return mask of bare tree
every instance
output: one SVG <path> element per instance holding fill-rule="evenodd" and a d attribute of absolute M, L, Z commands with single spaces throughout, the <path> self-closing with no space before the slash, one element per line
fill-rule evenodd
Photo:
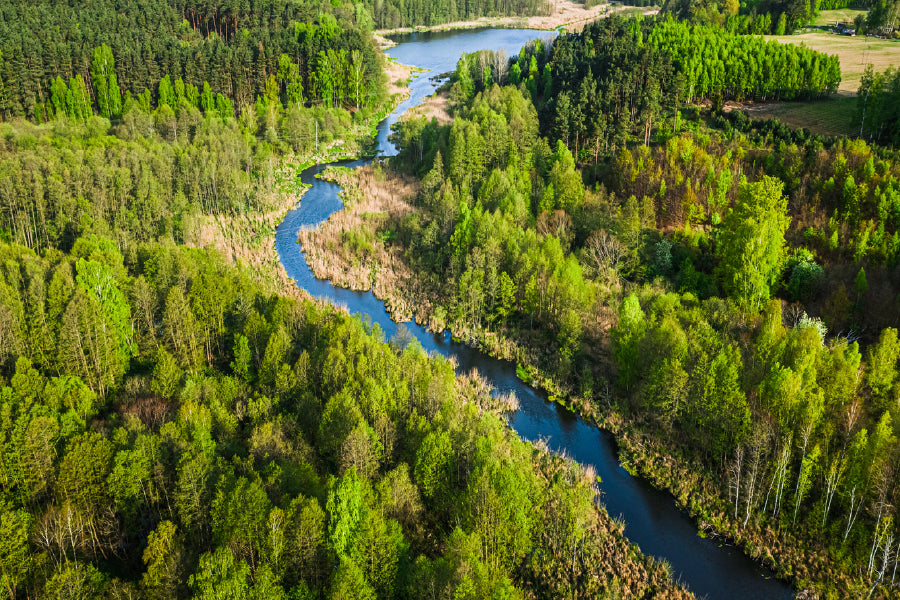
<path fill-rule="evenodd" d="M 619 265 L 627 255 L 627 249 L 615 236 L 611 235 L 605 230 L 601 229 L 592 233 L 586 241 L 582 254 L 583 259 L 592 270 L 599 276 L 613 271 L 617 277 Z"/>
<path fill-rule="evenodd" d="M 506 52 L 501 49 L 493 53 L 494 63 L 494 71 L 496 75 L 496 81 L 498 85 L 503 85 L 506 80 L 508 69 L 508 58 Z"/>

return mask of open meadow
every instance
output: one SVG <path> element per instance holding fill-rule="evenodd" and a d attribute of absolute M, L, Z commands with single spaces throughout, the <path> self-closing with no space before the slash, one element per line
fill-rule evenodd
<path fill-rule="evenodd" d="M 852 23 L 858 15 L 866 15 L 868 11 L 859 9 L 845 8 L 834 10 L 826 10 L 820 11 L 818 15 L 814 18 L 811 24 L 817 26 L 832 26 L 839 22 L 844 23 Z"/>
<path fill-rule="evenodd" d="M 845 135 L 849 136 L 858 133 L 858 127 L 854 128 L 852 124 L 856 105 L 856 98 L 851 96 L 840 96 L 833 98 L 808 102 L 795 102 L 763 103 L 743 107 L 752 118 L 770 119 L 774 118 L 794 128 L 805 128 L 814 134 L 830 136 Z"/>

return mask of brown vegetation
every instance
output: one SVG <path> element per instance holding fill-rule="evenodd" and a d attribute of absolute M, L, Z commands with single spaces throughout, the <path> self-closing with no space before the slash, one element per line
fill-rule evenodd
<path fill-rule="evenodd" d="M 296 286 L 287 274 L 281 263 L 275 247 L 275 229 L 287 213 L 297 205 L 306 189 L 297 185 L 291 186 L 262 193 L 257 199 L 259 211 L 247 211 L 237 214 L 204 214 L 196 216 L 186 235 L 185 245 L 200 248 L 211 247 L 218 251 L 230 262 L 248 267 L 249 272 L 255 274 L 257 281 L 271 291 L 297 298 L 309 298 L 308 294 Z M 290 161 L 286 161 L 277 168 L 277 178 L 283 180 L 292 179 L 292 175 L 298 173 L 300 166 Z"/>
<path fill-rule="evenodd" d="M 440 125 L 448 124 L 452 121 L 449 112 L 449 93 L 443 92 L 438 92 L 427 98 L 421 103 L 407 111 L 400 119 L 403 120 L 424 117 L 429 120 L 435 118 Z"/>
<path fill-rule="evenodd" d="M 299 237 L 305 251 L 308 264 L 317 277 L 330 280 L 340 286 L 357 290 L 372 290 L 378 298 L 384 300 L 393 317 L 398 321 L 409 320 L 419 313 L 411 299 L 410 286 L 415 285 L 413 275 L 401 254 L 401 248 L 385 243 L 400 218 L 414 210 L 410 203 L 418 191 L 418 182 L 412 178 L 392 174 L 388 179 L 380 165 L 369 165 L 352 171 L 347 169 L 329 169 L 322 176 L 342 186 L 341 196 L 345 204 L 344 209 L 335 213 L 314 231 L 302 230 Z"/>
<path fill-rule="evenodd" d="M 394 100 L 394 106 L 395 106 L 410 96 L 410 89 L 408 86 L 408 82 L 413 71 L 413 67 L 395 62 L 387 58 L 385 62 L 385 72 L 388 83 L 388 93 Z M 375 37 L 380 39 L 380 36 Z"/>

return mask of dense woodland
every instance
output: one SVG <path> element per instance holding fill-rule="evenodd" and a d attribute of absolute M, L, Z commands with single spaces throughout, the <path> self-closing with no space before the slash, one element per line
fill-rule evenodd
<path fill-rule="evenodd" d="M 9 598 L 406 598 L 428 593 L 433 598 L 616 597 L 688 597 L 670 578 L 667 567 L 638 555 L 622 536 L 622 527 L 595 505 L 596 481 L 576 464 L 519 441 L 496 414 L 510 405 L 477 376 L 457 377 L 450 365 L 399 339 L 386 344 L 378 330 L 312 303 L 280 297 L 255 281 L 259 275 L 229 264 L 213 251 L 196 249 L 205 216 L 266 213 L 286 154 L 312 155 L 318 138 L 354 133 L 356 100 L 348 97 L 291 106 L 291 68 L 250 105 L 236 106 L 237 98 L 197 87 L 167 73 L 141 94 L 116 96 L 126 86 L 115 44 L 95 46 L 90 54 L 91 79 L 59 80 L 42 125 L 19 120 L 2 124 L 0 257 L 0 587 Z"/>
<path fill-rule="evenodd" d="M 601 155 L 622 147 L 630 136 L 637 134 L 646 146 L 657 130 L 678 130 L 677 112 L 686 105 L 707 101 L 719 106 L 726 100 L 788 100 L 818 98 L 834 93 L 841 79 L 838 58 L 793 45 L 765 42 L 762 38 L 735 35 L 719 29 L 676 22 L 668 18 L 633 19 L 607 18 L 588 25 L 581 33 L 560 37 L 548 53 L 541 42 L 524 47 L 515 61 L 498 70 L 496 61 L 477 54 L 466 59 L 467 68 L 460 73 L 459 98 L 469 98 L 476 86 L 483 89 L 486 75 L 502 83 L 524 84 L 541 115 L 541 131 L 565 142 L 580 160 L 587 154 L 598 160 Z"/>
<path fill-rule="evenodd" d="M 102 232 L 122 246 L 167 235 L 182 243 L 191 235 L 191 224 L 199 214 L 236 214 L 263 209 L 282 156 L 320 154 L 336 138 L 345 140 L 341 148 L 354 149 L 347 139 L 371 134 L 371 126 L 386 102 L 380 63 L 376 60 L 377 76 L 361 71 L 366 81 L 352 86 L 350 73 L 322 88 L 333 101 L 315 103 L 305 100 L 295 64 L 286 60 L 284 74 L 269 76 L 265 94 L 237 111 L 231 99 L 205 85 L 202 91 L 166 74 L 151 91 L 124 100 L 118 117 L 99 116 L 107 105 L 102 94 L 96 104 L 78 77 L 70 88 L 61 79 L 53 86 L 51 123 L 41 126 L 23 122 L 1 124 L 0 166 L 0 238 L 40 250 L 50 247 L 68 248 L 83 231 Z M 109 48 L 101 45 L 94 57 L 108 56 Z M 359 95 L 361 109 L 357 109 L 356 89 L 364 90 Z M 115 68 L 105 80 L 115 80 Z"/>
<path fill-rule="evenodd" d="M 857 16 L 853 25 L 859 34 L 863 32 L 891 36 L 898 23 L 900 16 L 900 2 L 896 0 L 753 0 L 742 2 L 735 0 L 716 1 L 666 0 L 662 5 L 662 12 L 671 14 L 677 19 L 699 24 L 723 27 L 732 33 L 763 35 L 769 34 L 780 35 L 790 34 L 810 24 L 821 11 L 847 8 L 868 9 L 868 14 Z"/>
<path fill-rule="evenodd" d="M 90 3 L 16 0 L 0 6 L 0 115 L 5 119 L 23 115 L 40 123 L 53 118 L 64 107 L 68 117 L 83 117 L 92 114 L 91 105 L 106 118 L 118 118 L 132 100 L 145 108 L 184 100 L 196 106 L 208 106 L 219 93 L 237 110 L 253 105 L 254 100 L 279 94 L 292 105 L 324 104 L 358 108 L 376 102 L 383 89 L 380 60 L 371 40 L 372 20 L 362 5 L 350 3 L 293 2 L 258 0 L 224 5 L 164 0 L 135 0 L 124 5 L 108 1 Z M 165 77 L 174 90 L 159 89 Z"/>
<path fill-rule="evenodd" d="M 665 567 L 635 556 L 617 525 L 594 506 L 595 484 L 574 462 L 549 455 L 514 436 L 494 413 L 499 404 L 479 378 L 457 378 L 450 362 L 429 358 L 417 345 L 389 344 L 359 321 L 307 302 L 270 295 L 214 253 L 163 243 L 135 244 L 123 255 L 111 240 L 91 234 L 78 238 L 67 254 L 51 248 L 40 255 L 22 246 L 0 243 L 0 345 L 3 349 L 0 395 L 0 585 L 8 598 L 418 598 L 425 589 L 432 598 L 506 598 L 615 595 L 687 597 L 669 581 Z"/>
<path fill-rule="evenodd" d="M 533 377 L 587 416 L 604 420 L 606 402 L 624 412 L 661 452 L 678 455 L 710 478 L 696 509 L 761 554 L 773 553 L 782 570 L 829 597 L 896 593 L 899 540 L 895 527 L 900 379 L 897 342 L 900 247 L 900 156 L 862 141 L 825 140 L 772 123 L 751 124 L 741 113 L 704 119 L 667 101 L 645 116 L 614 129 L 578 130 L 579 117 L 559 118 L 566 91 L 602 84 L 625 98 L 647 98 L 638 60 L 628 76 L 604 72 L 604 62 L 628 54 L 628 45 L 594 43 L 589 55 L 593 79 L 570 57 L 605 31 L 639 31 L 640 24 L 609 21 L 559 39 L 548 52 L 534 45 L 504 65 L 487 53 L 462 58 L 450 95 L 456 104 L 450 125 L 412 119 L 398 128 L 399 167 L 422 173 L 421 210 L 390 226 L 425 290 L 430 289 L 439 319 L 465 338 L 486 340 L 485 331 L 514 341 L 525 379 Z M 584 95 L 605 102 L 579 113 L 598 122 L 616 123 L 615 103 L 606 91 Z M 683 87 L 682 73 L 664 54 L 657 59 Z M 830 60 L 810 54 L 804 65 Z M 550 55 L 543 67 L 529 56 Z M 632 42 L 631 53 L 651 53 Z M 533 64 L 523 78 L 521 64 Z M 748 89 L 761 82 L 748 77 Z"/>
<path fill-rule="evenodd" d="M 638 555 L 595 501 L 595 482 L 574 463 L 519 441 L 497 416 L 508 404 L 475 376 L 457 377 L 449 363 L 329 309 L 279 296 L 212 251 L 195 249 L 201 217 L 265 212 L 284 156 L 309 156 L 323 140 L 350 134 L 385 101 L 381 65 L 369 37 L 371 28 L 513 12 L 540 12 L 544 6 L 509 3 L 437 6 L 257 1 L 220 7 L 144 0 L 131 5 L 9 2 L 0 7 L 0 116 L 0 217 L 0 586 L 9 597 L 286 598 L 685 597 L 662 565 Z M 486 332 L 515 342 L 523 378 L 539 382 L 590 419 L 624 421 L 676 465 L 698 474 L 692 510 L 824 598 L 898 594 L 897 478 L 900 328 L 900 156 L 877 143 L 894 143 L 896 73 L 866 75 L 860 100 L 861 140 L 824 140 L 774 124 L 699 111 L 690 104 L 735 99 L 804 99 L 832 94 L 841 77 L 837 60 L 808 50 L 664 19 L 608 20 L 507 58 L 487 51 L 462 58 L 451 90 L 452 124 L 414 118 L 399 125 L 396 167 L 422 175 L 417 209 L 377 239 L 399 245 L 436 302 L 437 320 L 471 340 Z M 659 483 L 678 487 L 669 468 Z"/>
<path fill-rule="evenodd" d="M 507 16 L 524 16 L 548 14 L 550 10 L 550 3 L 546 0 L 448 0 L 365 0 L 364 4 L 374 20 L 377 28 L 382 29 L 436 25 L 449 22 L 473 20 L 482 17 Z"/>

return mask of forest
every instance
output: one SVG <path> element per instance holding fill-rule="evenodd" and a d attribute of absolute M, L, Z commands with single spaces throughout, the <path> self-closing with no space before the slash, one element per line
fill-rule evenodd
<path fill-rule="evenodd" d="M 398 337 L 263 280 L 271 275 L 209 249 L 208 220 L 272 215 L 299 165 L 332 152 L 359 152 L 389 102 L 383 60 L 370 39 L 373 28 L 546 11 L 544 3 L 319 2 L 274 0 L 222 3 L 149 0 L 85 3 L 13 0 L 0 6 L 0 519 L 0 588 L 9 598 L 432 598 L 689 597 L 664 564 L 640 554 L 598 501 L 597 478 L 573 461 L 520 440 L 503 422 L 516 399 L 492 394 L 490 383 Z M 841 80 L 838 60 L 808 49 L 739 35 L 737 10 L 728 6 L 730 25 L 702 17 L 607 19 L 508 57 L 486 51 L 463 57 L 446 91 L 451 120 L 407 119 L 393 133 L 401 153 L 379 173 L 415 178 L 414 209 L 395 221 L 376 214 L 361 235 L 341 236 L 342 251 L 372 261 L 365 247 L 391 247 L 416 275 L 408 288 L 432 325 L 519 363 L 519 375 L 574 411 L 618 434 L 623 462 L 665 489 L 700 522 L 820 598 L 897 597 L 900 536 L 897 531 L 900 346 L 900 155 L 895 151 L 897 71 L 865 74 L 858 100 L 859 139 L 828 139 L 720 109 L 726 100 L 805 100 L 829 97 Z M 271 246 L 270 230 L 239 232 Z"/>
<path fill-rule="evenodd" d="M 742 2 L 728 0 L 724 2 L 675 0 L 666 0 L 662 5 L 662 13 L 671 13 L 676 19 L 698 24 L 725 28 L 731 33 L 762 35 L 789 35 L 809 25 L 821 11 L 851 8 L 868 10 L 868 14 L 857 16 L 854 26 L 858 33 L 871 33 L 890 36 L 895 28 L 900 4 L 897 0 L 756 0 Z"/>
<path fill-rule="evenodd" d="M 521 377 L 542 387 L 576 412 L 621 431 L 645 474 L 668 488 L 701 519 L 738 540 L 753 555 L 771 558 L 782 574 L 828 598 L 896 594 L 899 539 L 895 527 L 900 345 L 897 341 L 900 243 L 900 155 L 862 140 L 824 139 L 771 122 L 751 122 L 739 111 L 726 115 L 664 100 L 653 106 L 641 68 L 657 68 L 679 83 L 671 94 L 685 91 L 678 39 L 668 31 L 687 25 L 609 20 L 558 40 L 547 50 L 535 43 L 507 62 L 488 52 L 464 56 L 448 89 L 452 117 L 446 123 L 420 118 L 401 122 L 394 136 L 402 151 L 390 168 L 419 174 L 422 181 L 411 212 L 401 218 L 373 221 L 375 242 L 397 247 L 417 280 L 403 292 L 420 294 L 413 304 L 430 307 L 425 321 L 519 363 Z M 560 115 L 567 91 L 606 86 L 576 97 L 604 102 Z M 800 98 L 809 82 L 801 70 L 779 93 Z M 809 53 L 797 59 L 816 73 L 833 59 Z M 721 77 L 703 94 L 725 94 L 730 85 Z M 579 129 L 582 116 L 615 125 Z M 624 30 L 633 34 L 638 43 L 615 43 Z M 613 56 L 628 75 L 608 71 Z M 764 45 L 774 55 L 797 50 Z M 751 90 L 763 80 L 747 77 L 745 89 Z"/>
<path fill-rule="evenodd" d="M 466 68 L 460 71 L 456 99 L 465 99 L 494 81 L 516 85 L 523 82 L 540 114 L 541 132 L 567 143 L 580 162 L 586 154 L 595 159 L 621 148 L 636 131 L 646 146 L 658 130 L 677 131 L 679 110 L 707 100 L 719 108 L 727 100 L 795 100 L 827 97 L 836 91 L 841 78 L 839 59 L 803 47 L 766 41 L 761 38 L 735 35 L 719 29 L 676 22 L 670 18 L 626 19 L 613 17 L 588 24 L 581 33 L 559 37 L 549 53 L 542 42 L 527 45 L 509 65 L 491 58 L 487 52 L 466 57 Z"/>
<path fill-rule="evenodd" d="M 458 2 L 454 0 L 365 0 L 364 5 L 373 19 L 378 29 L 389 29 L 419 26 L 429 26 L 452 22 L 474 20 L 482 17 L 513 16 L 517 15 L 524 16 L 549 14 L 551 9 L 549 0 L 469 0 Z"/>
<path fill-rule="evenodd" d="M 478 376 L 456 377 L 449 361 L 430 358 L 415 344 L 387 343 L 379 331 L 329 308 L 268 293 L 215 253 L 165 242 L 135 243 L 123 254 L 112 240 L 92 233 L 78 238 L 67 253 L 51 248 L 40 255 L 20 245 L 0 243 L 0 343 L 3 375 L 0 391 L 0 584 L 9 598 L 414 598 L 424 589 L 434 598 L 627 595 L 684 598 L 687 594 L 671 582 L 665 567 L 632 552 L 618 525 L 595 505 L 595 481 L 577 464 L 519 440 L 497 415 L 503 406 Z"/>
<path fill-rule="evenodd" d="M 372 20 L 361 4 L 256 0 L 242 3 L 201 3 L 166 0 L 131 0 L 124 4 L 107 0 L 89 3 L 15 0 L 0 6 L 0 115 L 6 120 L 19 115 L 43 123 L 64 109 L 69 118 L 83 118 L 95 112 L 107 118 L 119 119 L 131 100 L 144 108 L 183 101 L 202 108 L 214 105 L 221 112 L 253 106 L 255 100 L 279 94 L 293 106 L 325 105 L 358 108 L 376 103 L 383 92 L 381 60 L 371 38 Z M 52 30 L 50 43 L 41 43 Z"/>
<path fill-rule="evenodd" d="M 427 590 L 434 598 L 647 596 L 685 598 L 690 595 L 671 579 L 668 566 L 638 554 L 597 501 L 596 478 L 574 462 L 522 441 L 507 428 L 501 414 L 514 406 L 514 399 L 492 397 L 490 385 L 475 374 L 457 376 L 450 362 L 432 358 L 403 338 L 386 341 L 379 330 L 327 307 L 277 292 L 254 271 L 201 246 L 206 219 L 270 213 L 288 160 L 318 155 L 313 129 L 326 139 L 370 133 L 357 123 L 356 98 L 335 97 L 335 107 L 309 101 L 291 107 L 290 78 L 267 77 L 265 92 L 251 105 L 238 106 L 233 96 L 198 87 L 168 73 L 140 94 L 115 96 L 126 86 L 116 47 L 102 44 L 91 51 L 91 80 L 76 76 L 51 93 L 46 123 L 16 119 L 2 123 L 0 248 L 0 588 L 9 598 L 402 598 Z"/>

